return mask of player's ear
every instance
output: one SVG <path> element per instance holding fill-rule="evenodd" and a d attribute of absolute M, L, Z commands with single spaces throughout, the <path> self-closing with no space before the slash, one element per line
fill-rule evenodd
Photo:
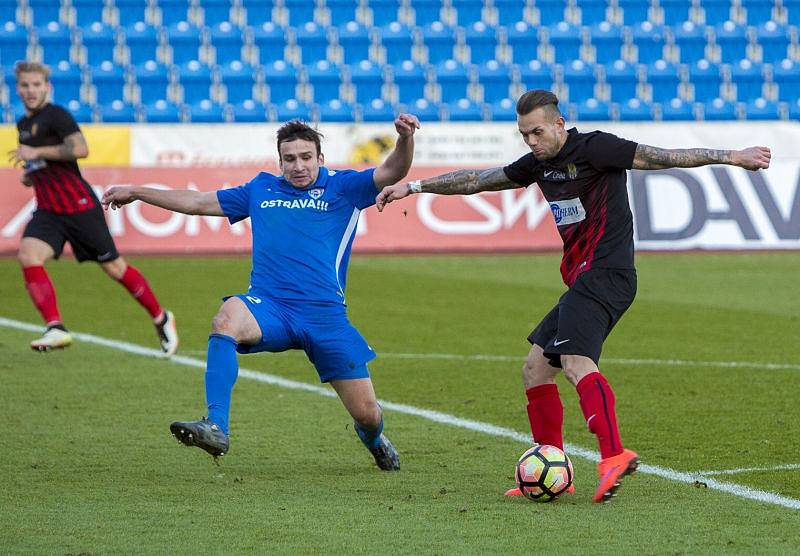
<path fill-rule="evenodd" d="M 318 156 L 318 162 L 320 166 L 324 166 L 324 154 L 322 153 L 321 152 Z"/>

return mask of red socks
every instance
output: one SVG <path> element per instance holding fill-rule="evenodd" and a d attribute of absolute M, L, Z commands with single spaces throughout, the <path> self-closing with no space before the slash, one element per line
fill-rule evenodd
<path fill-rule="evenodd" d="M 615 397 L 605 377 L 599 371 L 590 373 L 582 378 L 576 386 L 580 401 L 580 405 L 587 423 L 589 430 L 597 436 L 601 455 L 603 459 L 617 455 L 623 451 L 618 428 L 615 411 Z"/>
<path fill-rule="evenodd" d="M 58 307 L 54 288 L 48 274 L 43 266 L 31 266 L 22 268 L 27 290 L 35 306 L 42 316 L 48 326 L 62 322 Z"/>
<path fill-rule="evenodd" d="M 122 277 L 119 281 L 131 294 L 148 312 L 153 319 L 154 319 L 163 313 L 162 309 L 145 278 L 135 267 L 128 264 L 126 270 Z"/>
<path fill-rule="evenodd" d="M 536 386 L 526 390 L 528 401 L 527 409 L 532 435 L 535 442 L 539 444 L 546 444 L 555 446 L 563 450 L 562 426 L 563 422 L 563 406 L 559 394 L 557 384 L 549 383 Z"/>

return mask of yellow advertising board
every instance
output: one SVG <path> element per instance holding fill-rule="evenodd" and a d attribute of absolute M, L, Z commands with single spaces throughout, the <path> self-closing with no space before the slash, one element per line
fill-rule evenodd
<path fill-rule="evenodd" d="M 78 162 L 83 167 L 126 167 L 130 165 L 130 126 L 126 125 L 92 124 L 83 124 L 81 129 L 87 141 L 89 149 L 89 157 Z M 17 131 L 15 125 L 1 125 L 0 130 L 0 160 L 0 168 L 10 168 L 11 164 L 7 153 L 17 148 Z"/>

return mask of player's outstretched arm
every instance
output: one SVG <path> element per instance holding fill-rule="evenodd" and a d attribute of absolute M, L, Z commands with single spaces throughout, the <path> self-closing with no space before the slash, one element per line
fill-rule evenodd
<path fill-rule="evenodd" d="M 198 215 L 225 216 L 215 192 L 200 192 L 189 190 L 164 190 L 134 186 L 114 186 L 105 192 L 101 202 L 105 209 L 111 208 L 115 209 L 137 200 L 175 212 Z"/>
<path fill-rule="evenodd" d="M 741 150 L 720 150 L 696 148 L 684 149 L 666 149 L 640 144 L 636 150 L 632 168 L 646 170 L 672 168 L 677 167 L 683 168 L 703 166 L 713 164 L 723 164 L 732 165 L 755 171 L 769 167 L 771 156 L 771 150 L 767 147 L 751 147 Z"/>
<path fill-rule="evenodd" d="M 459 170 L 423 180 L 415 180 L 406 184 L 397 184 L 383 189 L 376 197 L 376 206 L 380 212 L 387 204 L 405 197 L 413 193 L 425 192 L 446 195 L 465 195 L 477 193 L 483 191 L 496 191 L 521 187 L 520 185 L 508 179 L 502 167 L 483 170 L 467 169 Z"/>
<path fill-rule="evenodd" d="M 416 129 L 420 128 L 420 123 L 416 116 L 409 114 L 399 114 L 394 123 L 398 136 L 394 149 L 383 162 L 375 170 L 373 177 L 376 188 L 380 190 L 385 187 L 396 183 L 407 175 L 413 159 L 414 147 L 414 134 Z"/>
<path fill-rule="evenodd" d="M 88 146 L 82 133 L 78 131 L 64 137 L 63 143 L 55 145 L 35 147 L 22 144 L 16 149 L 8 152 L 9 160 L 15 166 L 21 165 L 30 160 L 41 159 L 59 161 L 69 161 L 76 160 L 87 157 L 89 153 Z"/>

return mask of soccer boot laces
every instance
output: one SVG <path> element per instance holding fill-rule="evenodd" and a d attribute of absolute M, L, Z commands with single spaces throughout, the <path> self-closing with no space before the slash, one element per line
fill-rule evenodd
<path fill-rule="evenodd" d="M 204 417 L 200 421 L 182 422 L 173 422 L 170 426 L 170 430 L 173 435 L 178 441 L 187 446 L 193 446 L 198 447 L 204 450 L 215 458 L 225 455 L 228 451 L 229 447 L 229 438 L 218 425 Z"/>

